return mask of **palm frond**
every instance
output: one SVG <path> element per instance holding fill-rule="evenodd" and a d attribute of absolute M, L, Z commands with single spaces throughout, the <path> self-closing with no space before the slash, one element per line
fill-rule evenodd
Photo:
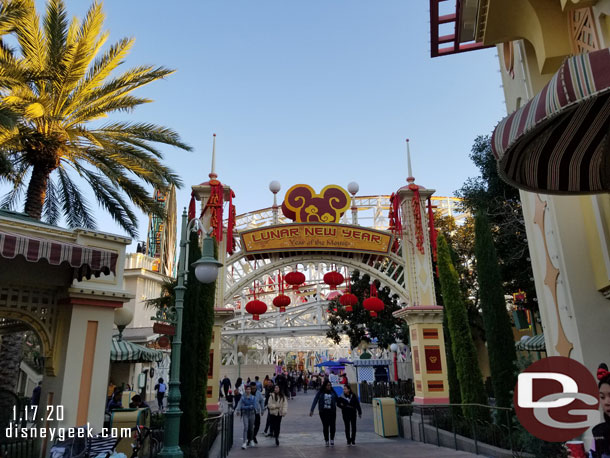
<path fill-rule="evenodd" d="M 83 169 L 83 173 L 93 190 L 100 205 L 107 210 L 116 222 L 131 236 L 136 238 L 138 234 L 137 229 L 137 218 L 135 214 L 130 208 L 128 204 L 114 187 L 114 186 L 105 179 L 99 174 L 94 173 Z"/>
<path fill-rule="evenodd" d="M 57 225 L 61 216 L 59 200 L 57 193 L 57 188 L 52 177 L 49 177 L 47 185 L 47 192 L 45 201 L 43 209 L 43 219 L 49 224 L 53 225 Z"/>
<path fill-rule="evenodd" d="M 175 131 L 166 127 L 157 125 L 150 123 L 136 123 L 116 122 L 104 125 L 96 131 L 102 132 L 106 134 L 111 134 L 122 139 L 133 137 L 139 139 L 158 143 L 162 143 L 180 148 L 188 151 L 192 151 L 192 147 L 180 140 L 179 134 Z"/>
<path fill-rule="evenodd" d="M 6 194 L 5 194 L 0 202 L 0 208 L 11 210 L 15 210 L 17 202 L 20 201 L 25 189 L 25 178 L 27 175 L 30 167 L 26 164 L 12 162 L 12 169 L 8 177 L 14 187 Z"/>
<path fill-rule="evenodd" d="M 64 215 L 68 224 L 72 228 L 81 227 L 91 229 L 96 229 L 95 219 L 94 221 L 90 207 L 77 185 L 73 182 L 64 168 L 60 166 L 57 170 L 59 177 L 59 200 L 62 206 Z"/>
<path fill-rule="evenodd" d="M 24 0 L 23 4 L 25 10 L 23 16 L 16 24 L 16 30 L 17 40 L 19 44 L 23 58 L 27 61 L 29 66 L 38 71 L 43 71 L 46 60 L 46 52 L 45 39 L 40 28 L 40 20 L 35 8 L 34 0 Z"/>
<path fill-rule="evenodd" d="M 46 39 L 48 47 L 47 50 L 47 67 L 50 73 L 54 75 L 54 79 L 58 79 L 61 74 L 62 69 L 60 65 L 62 61 L 64 53 L 66 49 L 66 45 L 68 29 L 68 21 L 66 9 L 63 0 L 49 0 L 47 7 L 47 13 L 43 22 Z"/>

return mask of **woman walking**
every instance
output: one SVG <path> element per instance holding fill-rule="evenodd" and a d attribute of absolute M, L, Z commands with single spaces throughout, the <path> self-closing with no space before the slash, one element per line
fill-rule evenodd
<path fill-rule="evenodd" d="M 318 405 L 319 414 L 323 425 L 323 432 L 326 446 L 334 446 L 334 441 L 336 426 L 336 410 L 338 397 L 335 392 L 330 381 L 325 381 L 322 385 L 321 389 L 315 395 L 310 411 L 310 416 L 313 415 L 316 404 Z"/>
<path fill-rule="evenodd" d="M 167 390 L 167 386 L 164 382 L 163 378 L 159 378 L 157 383 L 154 388 L 157 392 L 157 396 L 156 394 L 158 404 L 158 408 L 159 412 L 163 412 L 163 401 Z"/>
<path fill-rule="evenodd" d="M 342 415 L 345 427 L 345 433 L 347 441 L 347 445 L 355 445 L 357 414 L 360 419 L 362 414 L 362 412 L 359 400 L 353 393 L 349 385 L 344 385 L 343 390 L 343 395 L 338 400 L 338 405 L 342 410 Z M 351 428 L 351 434 L 349 433 Z"/>
<path fill-rule="evenodd" d="M 279 436 L 282 417 L 286 416 L 287 412 L 287 404 L 285 396 L 281 392 L 280 388 L 276 385 L 274 388 L 274 392 L 270 395 L 268 402 L 271 436 L 275 438 L 276 446 L 279 446 Z"/>
<path fill-rule="evenodd" d="M 243 423 L 243 443 L 241 448 L 244 449 L 251 445 L 252 438 L 255 419 L 255 396 L 252 395 L 250 386 L 246 386 L 244 390 L 244 394 L 239 401 L 236 408 L 237 415 L 241 415 Z"/>
<path fill-rule="evenodd" d="M 244 393 L 244 387 L 242 383 L 242 379 L 238 377 L 235 383 L 234 393 L 234 398 L 235 408 L 236 408 L 239 401 Z"/>

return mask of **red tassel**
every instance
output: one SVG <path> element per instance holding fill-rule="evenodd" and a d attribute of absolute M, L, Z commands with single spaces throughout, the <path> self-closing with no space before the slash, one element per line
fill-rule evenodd
<path fill-rule="evenodd" d="M 232 255 L 235 249 L 235 245 L 236 245 L 233 233 L 235 225 L 236 215 L 235 207 L 232 202 L 232 200 L 235 196 L 234 192 L 231 190 L 229 201 L 229 212 L 227 232 L 227 254 Z"/>
<path fill-rule="evenodd" d="M 437 260 L 437 232 L 434 225 L 434 216 L 430 197 L 428 199 L 428 214 L 429 224 L 430 240 L 434 262 L 438 261 Z M 437 277 L 438 275 L 438 265 L 437 267 Z"/>
<path fill-rule="evenodd" d="M 191 198 L 188 209 L 188 221 L 190 221 L 196 217 L 196 201 L 193 193 L 192 192 L 191 197 Z"/>

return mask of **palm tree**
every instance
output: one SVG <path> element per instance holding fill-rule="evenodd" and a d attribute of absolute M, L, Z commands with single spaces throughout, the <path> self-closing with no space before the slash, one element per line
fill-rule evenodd
<path fill-rule="evenodd" d="M 33 0 L 21 0 L 26 11 L 16 27 L 17 52 L 0 49 L 0 92 L 6 105 L 20 115 L 13 129 L 0 126 L 0 154 L 8 158 L 12 166 L 10 177 L 13 187 L 0 204 L 11 209 L 25 195 L 24 211 L 31 217 L 56 224 L 63 213 L 70 227 L 96 228 L 92 210 L 75 180 L 88 183 L 100 204 L 126 232 L 133 236 L 137 236 L 137 219 L 129 201 L 146 213 L 162 215 L 164 211 L 152 198 L 144 183 L 163 191 L 173 184 L 180 187 L 181 181 L 175 173 L 161 163 L 162 155 L 158 144 L 170 145 L 186 150 L 191 150 L 174 130 L 148 123 L 118 121 L 101 123 L 101 119 L 118 112 L 131 112 L 134 108 L 151 100 L 133 95 L 134 90 L 174 73 L 165 67 L 143 66 L 135 67 L 115 76 L 113 72 L 122 64 L 134 42 L 133 38 L 125 38 L 102 51 L 109 34 L 102 29 L 105 16 L 100 2 L 94 2 L 81 22 L 77 17 L 69 23 L 64 0 L 49 0 L 44 18 L 41 25 Z"/>

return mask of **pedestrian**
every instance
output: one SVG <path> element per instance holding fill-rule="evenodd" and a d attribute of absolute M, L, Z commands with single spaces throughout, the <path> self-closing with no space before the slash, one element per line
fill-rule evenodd
<path fill-rule="evenodd" d="M 608 366 L 604 363 L 600 363 L 597 373 L 600 402 L 602 408 L 604 421 L 593 428 L 592 430 L 594 442 L 594 447 L 590 455 L 596 458 L 604 458 L 610 456 L 610 372 L 608 372 Z"/>
<path fill-rule="evenodd" d="M 244 394 L 240 399 L 236 407 L 237 415 L 242 415 L 243 427 L 243 443 L 241 448 L 244 449 L 252 445 L 252 437 L 255 418 L 255 398 L 251 393 L 251 386 L 245 386 L 244 390 Z"/>
<path fill-rule="evenodd" d="M 357 414 L 360 419 L 362 414 L 362 412 L 359 400 L 353 393 L 350 386 L 346 384 L 343 388 L 343 395 L 338 398 L 337 405 L 342 411 L 342 415 L 345 427 L 345 433 L 348 447 L 350 445 L 355 445 Z M 349 433 L 351 428 L 351 434 Z"/>
<path fill-rule="evenodd" d="M 32 406 L 38 406 L 40 402 L 41 391 L 41 387 L 42 383 L 41 380 L 33 390 L 32 395 L 30 402 L 31 407 Z"/>
<path fill-rule="evenodd" d="M 118 391 L 115 391 L 112 397 L 108 403 L 106 408 L 106 412 L 109 413 L 114 410 L 117 409 L 121 409 L 123 408 L 122 401 L 122 392 L 117 390 Z"/>
<path fill-rule="evenodd" d="M 267 409 L 268 414 L 269 412 L 268 405 L 270 396 L 274 392 L 275 388 L 278 385 L 268 384 L 265 389 L 265 406 Z M 266 424 L 264 430 L 264 435 L 267 437 L 272 435 L 269 433 L 270 427 L 270 416 L 269 414 L 267 415 Z"/>
<path fill-rule="evenodd" d="M 148 404 L 144 402 L 139 394 L 137 394 L 133 396 L 129 405 L 129 408 L 137 408 L 135 409 L 144 408 L 149 408 Z"/>
<path fill-rule="evenodd" d="M 244 393 L 244 385 L 243 387 L 241 376 L 236 379 L 235 385 L 234 392 L 233 390 L 235 409 L 240 399 Z"/>
<path fill-rule="evenodd" d="M 163 402 L 165 395 L 167 391 L 167 386 L 164 382 L 163 378 L 159 378 L 157 383 L 154 388 L 157 391 L 156 398 L 157 396 L 158 408 L 161 413 L 163 410 Z"/>
<path fill-rule="evenodd" d="M 312 417 L 316 404 L 318 407 L 320 418 L 322 422 L 324 438 L 326 446 L 334 446 L 334 441 L 336 426 L 336 416 L 337 396 L 330 381 L 325 381 L 322 385 L 320 389 L 316 394 L 312 403 L 309 415 Z"/>
<path fill-rule="evenodd" d="M 233 391 L 229 389 L 227 394 L 225 397 L 227 404 L 227 408 L 229 412 L 233 409 L 234 406 L 233 401 L 234 403 L 234 398 L 232 392 Z"/>
<path fill-rule="evenodd" d="M 228 392 L 231 388 L 231 382 L 227 375 L 225 374 L 221 382 L 221 385 L 224 392 L 224 396 L 226 397 L 228 393 Z"/>
<path fill-rule="evenodd" d="M 255 376 L 255 383 L 257 387 L 257 390 L 262 393 L 263 389 L 263 385 L 261 381 L 260 383 L 259 376 Z"/>
<path fill-rule="evenodd" d="M 263 416 L 265 411 L 265 406 L 264 397 L 262 391 L 259 391 L 256 382 L 251 382 L 250 386 L 251 388 L 251 393 L 255 398 L 255 418 L 253 431 L 252 436 L 253 446 L 258 444 L 257 438 L 257 434 L 260 428 L 261 416 Z"/>
<path fill-rule="evenodd" d="M 282 417 L 286 416 L 288 404 L 285 397 L 281 392 L 280 388 L 276 385 L 273 392 L 270 396 L 268 402 L 271 436 L 275 438 L 276 446 L 279 446 L 279 437 Z"/>

